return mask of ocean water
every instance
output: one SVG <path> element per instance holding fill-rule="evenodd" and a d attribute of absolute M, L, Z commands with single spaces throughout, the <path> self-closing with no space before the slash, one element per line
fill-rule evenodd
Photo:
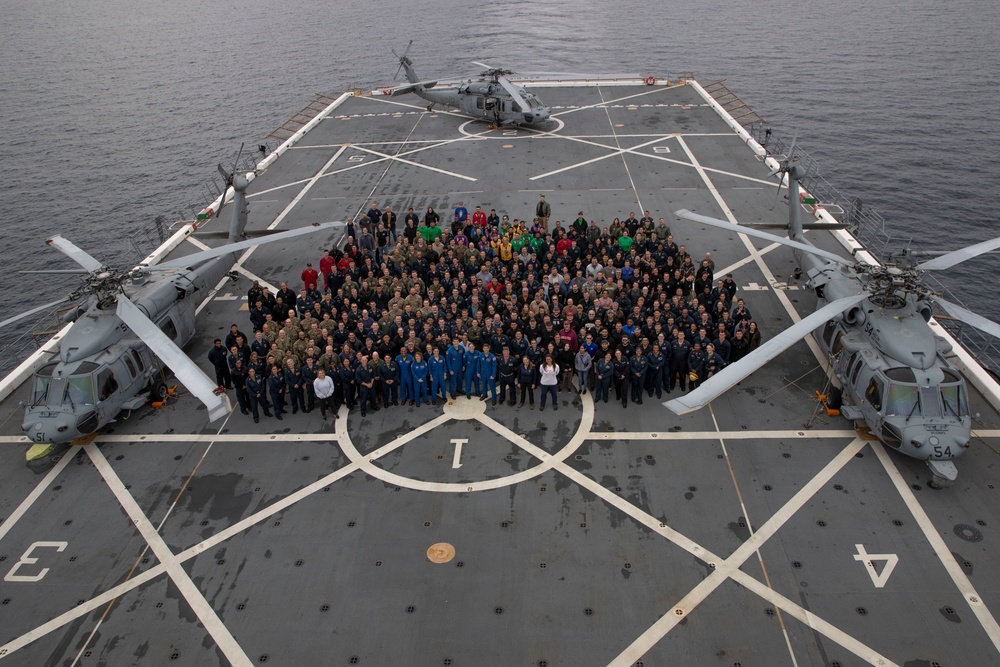
<path fill-rule="evenodd" d="M 502 4 L 420 0 L 366 2 L 283 0 L 148 3 L 123 0 L 0 0 L 0 160 L 0 214 L 3 226 L 0 319 L 61 296 L 77 284 L 72 276 L 20 274 L 23 269 L 68 268 L 74 266 L 42 242 L 59 232 L 102 260 L 130 266 L 138 257 L 125 239 L 130 232 L 151 228 L 154 217 L 202 208 L 202 183 L 216 175 L 215 164 L 232 159 L 242 141 L 252 148 L 320 92 L 336 94 L 350 86 L 390 84 L 397 65 L 389 49 L 402 49 L 413 38 L 412 58 L 423 76 L 452 76 L 476 70 L 472 59 L 525 70 L 620 72 L 666 75 L 693 71 L 703 83 L 722 79 L 783 135 L 798 134 L 800 145 L 818 161 L 822 176 L 847 194 L 861 197 L 888 217 L 891 233 L 929 249 L 948 249 L 1000 235 L 997 223 L 1000 86 L 1000 4 L 993 0 L 873 2 L 869 1 L 707 0 L 698 3 L 579 0 L 516 0 Z M 997 254 L 969 262 L 943 276 L 946 284 L 986 316 L 998 318 Z"/>

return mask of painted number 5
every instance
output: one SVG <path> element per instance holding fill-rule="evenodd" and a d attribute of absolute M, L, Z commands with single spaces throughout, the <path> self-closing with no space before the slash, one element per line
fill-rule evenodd
<path fill-rule="evenodd" d="M 18 570 L 27 565 L 34 565 L 39 559 L 30 555 L 37 549 L 42 548 L 54 548 L 58 552 L 64 551 L 68 545 L 68 542 L 42 541 L 32 543 L 18 561 L 4 577 L 4 581 L 9 582 L 21 582 L 28 583 L 40 581 L 48 572 L 50 568 L 43 568 L 36 574 L 16 574 Z"/>

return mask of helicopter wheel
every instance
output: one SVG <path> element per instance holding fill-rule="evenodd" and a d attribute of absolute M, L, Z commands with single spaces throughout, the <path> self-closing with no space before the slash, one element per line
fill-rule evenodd
<path fill-rule="evenodd" d="M 157 378 L 153 383 L 150 390 L 150 401 L 162 401 L 168 396 L 168 387 L 162 378 Z"/>

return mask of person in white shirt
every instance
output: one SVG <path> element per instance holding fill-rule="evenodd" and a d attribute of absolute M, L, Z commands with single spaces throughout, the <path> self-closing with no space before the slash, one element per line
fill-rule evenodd
<path fill-rule="evenodd" d="M 551 395 L 553 410 L 558 410 L 558 401 L 556 388 L 560 371 L 559 365 L 554 362 L 551 355 L 546 355 L 544 362 L 539 368 L 541 391 L 541 398 L 540 411 L 544 411 L 546 398 L 547 393 Z"/>

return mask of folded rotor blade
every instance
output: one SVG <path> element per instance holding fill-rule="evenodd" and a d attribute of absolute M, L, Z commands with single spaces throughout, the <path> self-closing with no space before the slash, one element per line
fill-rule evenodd
<path fill-rule="evenodd" d="M 674 212 L 678 217 L 692 221 L 739 233 L 788 246 L 832 261 L 850 266 L 854 265 L 853 261 L 839 256 L 811 245 L 758 230 L 752 227 L 737 225 L 712 217 L 694 213 L 685 209 Z"/>
<path fill-rule="evenodd" d="M 55 248 L 76 262 L 89 272 L 97 271 L 105 265 L 90 255 L 68 240 L 58 235 L 46 240 L 46 244 Z"/>
<path fill-rule="evenodd" d="M 526 100 L 522 97 L 518 88 L 504 77 L 498 77 L 498 81 L 501 85 L 511 96 L 517 103 L 520 107 L 522 112 L 529 111 L 530 107 Z"/>
<path fill-rule="evenodd" d="M 481 62 L 475 61 L 471 61 L 474 65 L 488 69 L 486 70 L 494 69 L 492 66 Z"/>
<path fill-rule="evenodd" d="M 935 301 L 950 315 L 996 338 L 1000 339 L 1000 325 L 986 318 L 942 298 L 935 297 Z"/>
<path fill-rule="evenodd" d="M 172 370 L 179 381 L 207 407 L 210 421 L 214 421 L 228 414 L 231 410 L 231 405 L 228 397 L 224 391 L 217 393 L 217 385 L 165 334 L 138 308 L 124 296 L 119 296 L 117 303 L 117 314 L 144 343 Z"/>
<path fill-rule="evenodd" d="M 262 238 L 250 239 L 191 254 L 184 257 L 148 267 L 149 271 L 157 271 L 170 270 L 190 267 L 212 259 L 253 247 L 258 245 L 280 241 L 319 231 L 344 226 L 344 222 L 328 222 L 323 224 L 315 223 L 307 227 L 282 232 Z"/>
<path fill-rule="evenodd" d="M 701 384 L 698 388 L 679 398 L 665 402 L 663 405 L 679 415 L 700 409 L 770 361 L 829 320 L 865 299 L 866 293 L 843 298 L 827 305 L 783 331 L 737 362 L 730 365 Z"/>
<path fill-rule="evenodd" d="M 937 270 L 946 269 L 982 254 L 1000 248 L 1000 237 L 999 237 L 953 251 L 922 263 L 916 267 L 922 270 Z"/>
<path fill-rule="evenodd" d="M 69 300 L 68 296 L 55 301 L 32 309 L 24 312 L 0 322 L 0 328 L 2 328 L 28 317 L 44 311 L 49 310 L 62 303 Z"/>

